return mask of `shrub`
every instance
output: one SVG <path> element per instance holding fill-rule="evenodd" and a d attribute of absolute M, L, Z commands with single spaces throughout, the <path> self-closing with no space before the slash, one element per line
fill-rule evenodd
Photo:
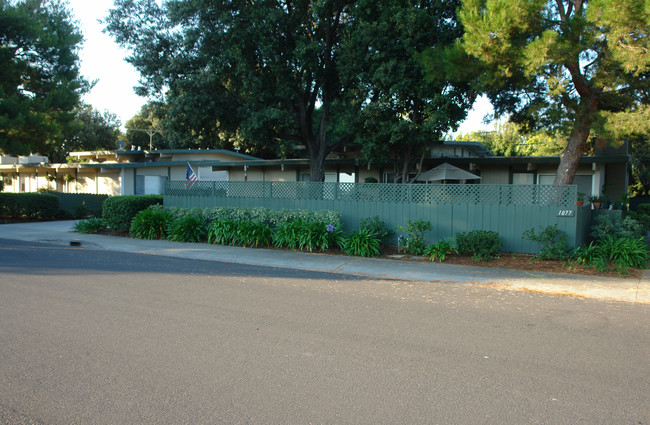
<path fill-rule="evenodd" d="M 234 229 L 234 234 L 231 241 L 236 245 L 257 247 L 261 246 L 268 247 L 271 241 L 271 228 L 266 224 L 259 221 L 240 221 L 235 224 Z"/>
<path fill-rule="evenodd" d="M 385 223 L 380 220 L 379 216 L 374 216 L 376 217 L 362 219 L 360 223 L 360 230 L 365 230 L 370 232 L 375 233 L 381 244 L 387 243 L 388 239 L 391 235 L 392 232 L 385 227 Z"/>
<path fill-rule="evenodd" d="M 332 223 L 326 224 L 320 221 L 308 221 L 302 218 L 299 218 L 285 223 L 275 228 L 272 238 L 274 246 L 279 247 L 286 247 L 292 250 L 303 250 L 311 252 L 317 249 L 323 252 L 336 244 L 340 244 L 342 234 L 338 226 Z"/>
<path fill-rule="evenodd" d="M 106 229 L 106 225 L 105 221 L 101 218 L 93 217 L 76 222 L 72 229 L 75 232 L 87 234 L 92 234 L 97 233 Z"/>
<path fill-rule="evenodd" d="M 167 237 L 167 229 L 172 220 L 172 213 L 162 208 L 154 208 L 157 206 L 152 206 L 136 214 L 131 223 L 129 231 L 131 237 L 142 239 L 163 239 Z"/>
<path fill-rule="evenodd" d="M 462 255 L 471 255 L 475 261 L 482 261 L 500 257 L 502 242 L 499 237 L 497 232 L 493 231 L 479 230 L 475 230 L 465 233 L 460 233 L 455 236 L 457 249 L 458 253 Z"/>
<path fill-rule="evenodd" d="M 55 218 L 59 210 L 60 202 L 58 197 L 49 193 L 0 193 L 0 215 L 15 218 L 23 217 L 29 220 L 41 219 L 42 220 L 50 220 Z"/>
<path fill-rule="evenodd" d="M 168 239 L 177 242 L 200 242 L 206 239 L 206 231 L 203 218 L 197 215 L 192 214 L 188 214 L 175 219 L 169 224 L 168 233 Z"/>
<path fill-rule="evenodd" d="M 163 203 L 163 197 L 160 195 L 129 195 L 127 196 L 120 196 L 110 197 L 103 202 L 102 209 L 102 216 L 110 228 L 115 230 L 126 231 L 130 230 L 131 222 L 137 213 L 148 208 L 149 206 Z"/>
<path fill-rule="evenodd" d="M 540 253 L 536 257 L 543 260 L 550 260 L 555 259 L 562 260 L 567 258 L 569 252 L 569 248 L 567 242 L 568 235 L 564 232 L 558 229 L 557 224 L 552 226 L 547 226 L 540 234 L 535 234 L 535 229 L 531 228 L 523 233 L 522 238 L 536 242 L 541 243 Z"/>
<path fill-rule="evenodd" d="M 224 245 L 232 245 L 235 237 L 237 226 L 235 221 L 228 219 L 223 220 L 216 220 L 211 222 L 207 227 L 207 238 L 209 243 Z"/>
<path fill-rule="evenodd" d="M 426 242 L 424 236 L 424 232 L 432 229 L 431 223 L 423 220 L 418 220 L 414 221 L 408 220 L 407 225 L 398 227 L 396 230 L 408 233 L 406 234 L 408 235 L 398 238 L 398 248 L 408 254 L 413 255 L 422 255 L 426 247 Z"/>
<path fill-rule="evenodd" d="M 610 236 L 605 239 L 599 244 L 605 257 L 618 268 L 646 268 L 648 260 L 648 246 L 642 238 L 616 237 Z"/>
<path fill-rule="evenodd" d="M 612 236 L 619 238 L 638 238 L 644 235 L 643 225 L 633 218 L 629 216 L 624 219 L 617 215 L 600 214 L 595 219 L 596 223 L 592 227 L 592 236 L 596 241 L 603 240 Z"/>
<path fill-rule="evenodd" d="M 601 271 L 611 270 L 615 270 L 620 274 L 624 273 L 630 268 L 646 268 L 650 252 L 646 243 L 643 238 L 633 238 L 609 236 L 599 241 L 591 242 L 588 246 L 576 248 L 572 253 L 571 258 L 575 263 L 584 266 L 594 267 Z"/>
<path fill-rule="evenodd" d="M 648 203 L 644 204 L 642 204 L 638 205 L 637 210 L 636 208 L 637 213 L 642 215 L 646 215 L 650 216 L 650 204 Z"/>
<path fill-rule="evenodd" d="M 358 231 L 350 233 L 348 236 L 343 238 L 342 249 L 347 255 L 351 255 L 365 257 L 370 257 L 380 255 L 380 247 L 381 241 L 377 234 L 373 232 L 368 228 L 362 227 Z"/>
<path fill-rule="evenodd" d="M 443 262 L 448 255 L 457 252 L 455 244 L 455 240 L 452 238 L 446 238 L 441 240 L 434 244 L 428 245 L 424 251 L 424 255 L 428 257 L 432 261 L 438 260 L 439 262 Z"/>

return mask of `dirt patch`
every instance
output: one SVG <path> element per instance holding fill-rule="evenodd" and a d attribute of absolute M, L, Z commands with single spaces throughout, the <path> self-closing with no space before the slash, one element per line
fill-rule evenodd
<path fill-rule="evenodd" d="M 602 272 L 594 268 L 578 266 L 567 261 L 553 260 L 542 260 L 536 259 L 534 255 L 527 254 L 503 253 L 500 258 L 484 261 L 476 261 L 469 256 L 451 255 L 445 258 L 444 264 L 451 264 L 505 269 L 524 270 L 534 272 L 572 274 L 587 276 L 616 277 L 641 279 L 641 271 L 636 269 L 631 269 L 626 275 L 619 275 L 616 271 L 606 272 Z M 401 260 L 414 261 L 430 261 L 420 257 L 410 257 L 406 256 Z M 389 249 L 384 256 L 389 259 L 388 255 L 393 255 L 397 252 L 388 253 Z"/>

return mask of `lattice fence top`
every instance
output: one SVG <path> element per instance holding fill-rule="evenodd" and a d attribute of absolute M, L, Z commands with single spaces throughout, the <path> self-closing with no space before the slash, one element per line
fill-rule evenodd
<path fill-rule="evenodd" d="M 436 204 L 544 205 L 574 207 L 577 196 L 577 189 L 575 185 L 515 185 L 449 184 L 444 185 L 422 184 L 356 183 L 336 183 L 236 181 L 222 182 L 199 181 L 188 187 L 185 181 L 170 181 L 165 184 L 165 196 L 195 197 L 265 198 L 276 199 L 329 200 L 356 202 L 374 202 Z"/>

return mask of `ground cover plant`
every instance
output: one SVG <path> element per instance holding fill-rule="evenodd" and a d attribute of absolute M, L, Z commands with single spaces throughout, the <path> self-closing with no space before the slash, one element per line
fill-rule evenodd
<path fill-rule="evenodd" d="M 443 262 L 450 254 L 457 253 L 456 243 L 454 238 L 444 238 L 436 243 L 428 245 L 424 251 L 424 255 L 432 261 L 436 261 Z"/>
<path fill-rule="evenodd" d="M 552 226 L 548 226 L 538 234 L 536 233 L 534 227 L 524 232 L 522 238 L 536 242 L 540 244 L 540 253 L 536 255 L 536 259 L 547 260 L 555 259 L 560 260 L 566 259 L 570 251 L 567 242 L 568 235 L 564 232 L 558 229 L 557 224 Z"/>
<path fill-rule="evenodd" d="M 475 230 L 467 232 L 459 233 L 455 235 L 456 243 L 456 247 L 459 254 L 464 255 L 471 255 L 475 261 L 483 261 L 499 257 L 501 253 L 502 242 L 497 232 L 493 231 L 479 230 Z"/>
<path fill-rule="evenodd" d="M 130 236 L 134 238 L 145 239 L 165 239 L 168 234 L 168 227 L 172 219 L 172 214 L 168 211 L 155 205 L 148 208 L 136 214 L 131 223 L 129 231 Z"/>
<path fill-rule="evenodd" d="M 406 226 L 399 226 L 396 230 L 406 233 L 398 238 L 398 249 L 406 254 L 419 256 L 423 254 L 427 244 L 423 233 L 432 229 L 431 223 L 423 220 L 415 220 L 417 221 L 408 220 Z"/>
<path fill-rule="evenodd" d="M 168 228 L 168 239 L 172 241 L 181 242 L 201 242 L 205 240 L 206 235 L 206 231 L 203 218 L 199 215 L 193 214 L 187 214 L 171 221 Z"/>
<path fill-rule="evenodd" d="M 90 234 L 99 233 L 103 231 L 107 228 L 106 222 L 102 218 L 96 217 L 92 217 L 90 218 L 81 220 L 75 223 L 72 230 L 79 233 Z"/>

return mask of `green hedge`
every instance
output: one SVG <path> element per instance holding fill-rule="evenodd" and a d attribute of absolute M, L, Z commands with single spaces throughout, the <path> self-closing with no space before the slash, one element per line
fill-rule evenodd
<path fill-rule="evenodd" d="M 0 216 L 15 218 L 25 218 L 31 220 L 39 219 L 44 220 L 50 220 L 55 218 L 59 210 L 60 203 L 59 198 L 54 195 L 45 193 L 0 193 Z"/>
<path fill-rule="evenodd" d="M 140 212 L 148 208 L 149 206 L 163 203 L 163 195 L 130 195 L 128 196 L 119 196 L 111 197 L 105 200 L 102 206 L 102 217 L 110 228 L 115 230 L 126 231 L 130 229 L 132 219 Z"/>

